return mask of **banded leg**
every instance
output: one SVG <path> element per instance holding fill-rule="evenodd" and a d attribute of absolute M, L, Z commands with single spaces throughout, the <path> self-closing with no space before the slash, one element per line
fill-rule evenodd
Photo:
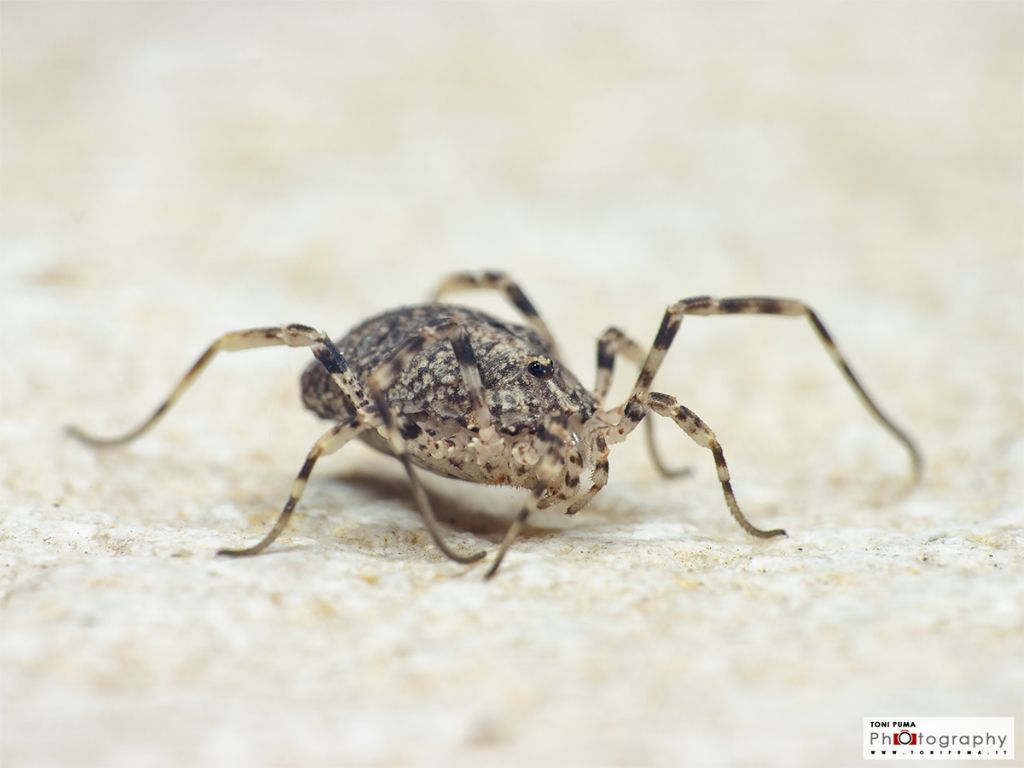
<path fill-rule="evenodd" d="M 616 356 L 621 355 L 639 367 L 643 366 L 646 356 L 641 346 L 617 327 L 609 327 L 600 336 L 597 343 L 597 368 L 595 384 L 593 393 L 598 406 L 602 406 L 609 392 L 613 376 Z"/>
<path fill-rule="evenodd" d="M 483 271 L 479 272 L 461 272 L 450 275 L 438 286 L 430 297 L 430 301 L 439 301 L 444 295 L 459 290 L 476 289 L 495 290 L 503 292 L 508 300 L 519 310 L 527 321 L 537 332 L 553 357 L 558 357 L 556 345 L 552 334 L 533 304 L 516 282 L 503 272 L 495 271 Z"/>
<path fill-rule="evenodd" d="M 319 438 L 309 452 L 298 474 L 293 482 L 289 497 L 272 529 L 256 544 L 248 548 L 236 549 L 220 549 L 217 555 L 236 557 L 252 556 L 261 553 L 277 538 L 287 525 L 292 514 L 304 491 L 310 475 L 318 459 L 335 452 L 370 425 L 353 418 L 334 425 Z"/>
<path fill-rule="evenodd" d="M 604 487 L 607 483 L 609 475 L 609 464 L 608 457 L 610 452 L 606 441 L 603 437 L 597 435 L 595 442 L 598 452 L 591 478 L 591 487 L 570 504 L 566 513 L 572 515 L 584 508 Z M 688 473 L 688 470 L 682 470 L 679 474 Z"/>
<path fill-rule="evenodd" d="M 523 507 L 517 514 L 508 528 L 496 554 L 494 562 L 485 574 L 485 579 L 494 578 L 507 552 L 518 536 L 530 515 L 542 506 L 542 498 L 549 484 L 561 476 L 564 471 L 566 447 L 569 443 L 569 434 L 565 417 L 559 416 L 552 416 L 546 419 L 543 430 L 538 433 L 538 437 L 544 440 L 546 449 L 537 466 L 538 485 L 532 491 Z"/>
<path fill-rule="evenodd" d="M 654 378 L 672 342 L 685 315 L 765 314 L 806 317 L 831 358 L 862 403 L 881 426 L 903 445 L 910 457 L 914 481 L 919 481 L 923 466 L 921 454 L 912 439 L 883 412 L 855 375 L 827 329 L 813 310 L 801 301 L 792 299 L 768 297 L 739 297 L 719 299 L 703 296 L 681 300 L 668 308 L 630 396 L 623 407 L 624 415 L 611 435 L 613 442 L 619 442 L 643 419 L 644 403 Z"/>
<path fill-rule="evenodd" d="M 739 506 L 732 488 L 730 475 L 723 451 L 714 433 L 697 415 L 670 396 L 656 392 L 652 392 L 647 395 L 646 404 L 652 410 L 660 415 L 673 419 L 695 443 L 710 450 L 714 458 L 718 477 L 726 503 L 733 517 L 740 526 L 749 533 L 757 537 L 768 538 L 786 534 L 784 529 L 763 530 L 753 525 L 745 516 Z"/>
<path fill-rule="evenodd" d="M 546 451 L 557 451 L 552 455 L 558 460 L 557 478 L 549 475 L 543 464 L 538 470 L 548 487 L 553 486 L 558 490 L 546 494 L 538 499 L 537 509 L 545 509 L 564 502 L 571 502 L 571 506 L 566 510 L 566 514 L 574 514 L 580 507 L 574 505 L 581 495 L 579 488 L 583 465 L 583 458 L 568 428 L 568 421 L 565 416 L 550 415 L 545 418 L 542 434 L 538 436 L 544 443 Z M 559 438 L 554 442 L 550 442 L 553 435 Z M 591 477 L 599 471 L 596 465 Z M 544 461 L 555 461 L 552 457 Z M 601 441 L 601 437 L 597 435 L 596 440 Z"/>
<path fill-rule="evenodd" d="M 611 385 L 616 356 L 620 353 L 640 369 L 644 364 L 646 356 L 641 346 L 618 328 L 610 327 L 599 337 L 597 351 L 597 372 L 594 393 L 598 406 L 602 407 Z M 655 469 L 664 477 L 673 478 L 692 474 L 689 467 L 670 468 L 662 459 L 657 445 L 653 420 L 646 420 L 644 430 L 647 449 Z"/>
<path fill-rule="evenodd" d="M 560 487 L 558 491 L 553 493 L 548 493 L 538 500 L 538 509 L 545 509 L 564 502 L 574 500 L 580 496 L 579 488 L 582 471 L 582 460 L 577 452 L 567 452 L 568 456 L 564 460 L 564 471 L 561 480 L 558 484 Z"/>
<path fill-rule="evenodd" d="M 422 328 L 418 334 L 402 344 L 369 375 L 369 396 L 375 405 L 393 455 L 401 461 L 408 477 L 418 507 L 433 541 L 449 559 L 462 564 L 472 563 L 487 555 L 483 550 L 467 556 L 458 554 L 445 543 L 428 497 L 417 476 L 406 449 L 406 441 L 419 436 L 420 428 L 410 421 L 402 426 L 386 401 L 386 393 L 401 370 L 429 343 L 446 340 L 452 344 L 470 399 L 470 406 L 476 417 L 481 439 L 497 439 L 497 434 L 492 425 L 492 418 L 485 401 L 483 387 L 476 357 L 465 329 L 453 319 Z"/>
<path fill-rule="evenodd" d="M 344 395 L 352 402 L 357 413 L 364 418 L 369 416 L 367 400 L 361 386 L 332 341 L 325 333 L 305 325 L 292 324 L 281 326 L 256 328 L 226 333 L 213 342 L 196 361 L 176 385 L 169 395 L 143 423 L 123 435 L 112 437 L 99 437 L 91 435 L 76 427 L 68 427 L 69 434 L 82 442 L 98 447 L 119 445 L 129 442 L 145 433 L 168 411 L 209 364 L 218 352 L 231 352 L 270 346 L 310 347 L 316 357 L 330 373 L 332 378 Z"/>

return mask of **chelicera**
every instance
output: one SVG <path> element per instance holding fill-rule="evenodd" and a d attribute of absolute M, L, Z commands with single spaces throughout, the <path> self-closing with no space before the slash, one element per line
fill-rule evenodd
<path fill-rule="evenodd" d="M 539 509 L 563 503 L 569 515 L 583 509 L 608 482 L 610 446 L 625 440 L 651 413 L 673 420 L 693 441 L 711 452 L 727 507 L 738 524 L 752 536 L 766 538 L 785 534 L 782 529 L 762 529 L 749 522 L 736 500 L 722 446 L 706 423 L 673 397 L 650 388 L 685 315 L 769 314 L 806 318 L 839 370 L 872 415 L 909 453 L 915 478 L 921 474 L 922 458 L 913 441 L 880 410 L 853 372 L 815 312 L 800 300 L 768 297 L 688 298 L 671 305 L 665 312 L 654 342 L 647 351 L 617 328 L 609 328 L 598 338 L 596 383 L 589 391 L 562 362 L 550 331 L 521 288 L 502 272 L 457 273 L 442 282 L 429 303 L 398 308 L 370 318 L 334 342 L 325 332 L 297 323 L 227 332 L 211 344 L 148 419 L 132 431 L 114 438 L 98 438 L 72 427 L 72 435 L 94 446 L 120 445 L 139 437 L 160 419 L 219 352 L 274 346 L 310 347 L 316 359 L 301 375 L 304 406 L 332 424 L 311 447 L 276 523 L 260 541 L 248 548 L 220 550 L 219 554 L 236 557 L 255 555 L 266 549 L 284 530 L 317 461 L 356 438 L 399 460 L 405 468 L 414 498 L 434 542 L 447 557 L 462 564 L 478 561 L 487 553 L 460 554 L 448 546 L 417 474 L 416 467 L 447 477 L 488 484 L 509 484 L 529 491 L 524 504 L 509 526 L 486 576 L 492 578 L 530 514 Z M 439 302 L 449 292 L 485 288 L 503 293 L 529 325 L 512 324 L 475 309 Z M 640 368 L 629 396 L 621 404 L 605 407 L 617 356 L 621 355 Z M 652 459 L 661 474 L 672 475 L 649 440 Z"/>

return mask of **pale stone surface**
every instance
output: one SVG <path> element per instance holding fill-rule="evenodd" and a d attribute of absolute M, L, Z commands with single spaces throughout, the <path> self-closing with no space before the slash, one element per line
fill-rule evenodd
<path fill-rule="evenodd" d="M 1024 715 L 1024 527 L 1022 28 L 1020 4 L 623 7 L 87 4 L 2 4 L 2 201 L 0 421 L 0 763 L 6 766 L 72 765 L 859 765 L 862 716 Z M 214 559 L 216 548 L 253 542 L 273 519 L 306 450 L 323 426 L 299 408 L 295 390 L 306 352 L 271 350 L 221 359 L 154 433 L 122 450 L 94 453 L 61 434 L 68 421 L 111 432 L 140 419 L 214 335 L 231 328 L 296 320 L 340 333 L 372 311 L 421 298 L 446 271 L 487 265 L 514 272 L 547 316 L 584 381 L 591 378 L 594 338 L 612 322 L 649 341 L 666 303 L 689 294 L 780 293 L 814 302 L 882 404 L 918 437 L 929 461 L 924 485 L 905 495 L 906 457 L 864 414 L 801 322 L 764 318 L 687 320 L 658 381 L 715 427 L 729 455 L 739 498 L 754 523 L 788 528 L 788 540 L 752 541 L 726 515 L 709 457 L 661 423 L 661 443 L 694 477 L 663 483 L 649 466 L 639 438 L 613 454 L 611 486 L 576 519 L 542 513 L 492 584 L 444 560 L 428 541 L 396 466 L 360 446 L 347 449 L 317 471 L 294 523 L 271 554 L 241 563 Z M 429 485 L 457 547 L 495 546 L 518 494 L 435 480 Z"/>

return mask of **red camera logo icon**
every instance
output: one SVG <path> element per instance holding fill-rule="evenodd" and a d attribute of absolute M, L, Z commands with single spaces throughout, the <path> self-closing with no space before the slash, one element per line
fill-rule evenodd
<path fill-rule="evenodd" d="M 916 745 L 918 742 L 918 737 L 916 733 L 912 733 L 907 729 L 902 729 L 902 730 L 894 734 L 893 737 L 894 744 L 902 746 Z"/>

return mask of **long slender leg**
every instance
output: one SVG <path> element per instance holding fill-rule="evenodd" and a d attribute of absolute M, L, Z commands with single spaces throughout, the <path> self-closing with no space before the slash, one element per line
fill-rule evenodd
<path fill-rule="evenodd" d="M 458 290 L 477 289 L 495 290 L 503 292 L 507 298 L 522 314 L 538 333 L 545 345 L 554 357 L 558 357 L 556 345 L 552 334 L 534 306 L 518 284 L 502 271 L 481 271 L 479 272 L 461 272 L 453 274 L 444 279 L 430 297 L 431 301 L 439 301 L 444 295 Z"/>
<path fill-rule="evenodd" d="M 757 537 L 768 538 L 786 534 L 783 529 L 763 530 L 750 523 L 740 508 L 731 485 L 730 473 L 721 446 L 712 430 L 692 411 L 679 403 L 676 399 L 658 392 L 650 392 L 645 399 L 646 406 L 660 415 L 673 419 L 695 443 L 710 450 L 716 465 L 718 478 L 728 507 L 735 521 L 749 533 Z"/>
<path fill-rule="evenodd" d="M 386 400 L 386 393 L 400 371 L 429 343 L 446 340 L 452 344 L 470 399 L 470 406 L 475 415 L 480 435 L 484 439 L 496 439 L 497 435 L 492 425 L 492 418 L 485 401 L 483 387 L 475 354 L 465 329 L 452 319 L 421 329 L 418 335 L 411 338 L 400 346 L 368 376 L 370 395 L 382 422 L 393 455 L 401 461 L 406 472 L 418 506 L 433 541 L 448 558 L 463 564 L 475 562 L 487 554 L 483 551 L 466 556 L 452 551 L 444 541 L 430 501 L 417 476 L 406 449 L 406 440 L 416 439 L 421 429 L 411 422 L 401 425 Z"/>
<path fill-rule="evenodd" d="M 647 357 L 642 347 L 618 328 L 610 327 L 598 338 L 597 355 L 597 372 L 594 393 L 598 405 L 602 407 L 611 385 L 616 356 L 620 354 L 641 369 Z M 657 471 L 667 479 L 691 474 L 690 467 L 670 468 L 662 459 L 657 445 L 653 420 L 645 420 L 644 430 L 648 453 Z"/>
<path fill-rule="evenodd" d="M 598 405 L 602 406 L 609 392 L 613 376 L 616 357 L 621 354 L 639 367 L 643 365 L 646 356 L 641 346 L 617 327 L 609 327 L 600 336 L 597 343 L 597 368 L 595 384 L 593 393 Z"/>
<path fill-rule="evenodd" d="M 240 557 L 256 555 L 265 550 L 279 535 L 285 529 L 295 507 L 299 501 L 306 486 L 309 477 L 318 459 L 336 451 L 370 425 L 353 418 L 334 425 L 321 436 L 313 445 L 292 485 L 289 497 L 272 529 L 256 544 L 247 548 L 218 550 L 217 555 Z"/>
<path fill-rule="evenodd" d="M 495 556 L 495 560 L 485 574 L 484 579 L 489 580 L 495 576 L 507 552 L 518 536 L 530 515 L 539 508 L 539 503 L 544 491 L 543 485 L 531 491 L 526 503 L 516 515 L 506 532 Z"/>
<path fill-rule="evenodd" d="M 518 536 L 530 515 L 538 509 L 543 495 L 549 484 L 564 472 L 566 447 L 569 442 L 569 436 L 566 419 L 561 416 L 552 416 L 545 420 L 544 428 L 537 436 L 545 442 L 545 449 L 536 468 L 538 482 L 523 507 L 517 514 L 508 528 L 496 554 L 494 562 L 485 574 L 485 579 L 494 578 L 507 552 Z"/>
<path fill-rule="evenodd" d="M 854 373 L 823 323 L 811 308 L 799 300 L 773 297 L 740 297 L 717 299 L 706 296 L 682 299 L 668 308 L 630 396 L 623 407 L 623 417 L 609 438 L 614 442 L 619 442 L 642 420 L 645 410 L 644 404 L 654 378 L 685 315 L 764 314 L 806 317 L 833 361 L 866 408 L 891 435 L 904 446 L 910 458 L 915 482 L 920 479 L 923 466 L 921 454 L 912 439 L 883 412 L 866 390 Z"/>
<path fill-rule="evenodd" d="M 210 363 L 219 351 L 230 352 L 270 346 L 310 347 L 317 358 L 330 373 L 332 378 L 340 389 L 350 400 L 361 417 L 368 419 L 367 400 L 360 384 L 331 340 L 324 332 L 305 325 L 292 324 L 281 326 L 255 328 L 226 333 L 213 342 L 196 361 L 177 384 L 168 396 L 143 423 L 123 435 L 111 437 L 96 437 L 76 427 L 68 427 L 69 434 L 81 441 L 94 446 L 103 447 L 124 444 L 144 434 L 166 413 Z"/>

